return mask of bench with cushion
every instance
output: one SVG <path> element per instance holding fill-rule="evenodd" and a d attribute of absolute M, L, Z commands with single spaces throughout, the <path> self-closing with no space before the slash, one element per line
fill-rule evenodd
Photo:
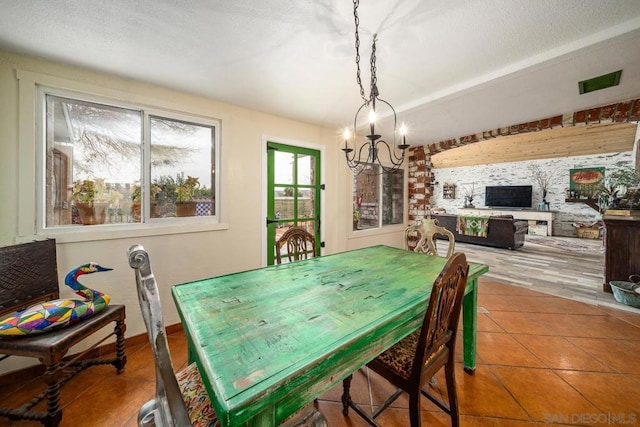
<path fill-rule="evenodd" d="M 431 217 L 437 219 L 439 225 L 447 229 L 453 233 L 456 242 L 471 243 L 494 247 L 505 248 L 513 250 L 517 249 L 523 246 L 528 229 L 528 221 L 514 220 L 513 216 L 508 215 L 502 216 L 491 216 L 488 220 L 488 226 L 486 232 L 486 237 L 482 237 L 475 235 L 466 235 L 461 233 L 458 229 L 458 215 L 452 214 L 433 214 L 432 212 Z"/>

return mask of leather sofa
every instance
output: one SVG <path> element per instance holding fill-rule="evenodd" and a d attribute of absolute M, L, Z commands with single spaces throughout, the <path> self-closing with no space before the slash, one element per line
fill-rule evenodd
<path fill-rule="evenodd" d="M 432 213 L 431 217 L 437 219 L 439 225 L 447 229 L 453 233 L 456 242 L 470 243 L 501 248 L 507 248 L 513 250 L 523 247 L 528 229 L 528 221 L 514 220 L 513 216 L 491 216 L 489 219 L 486 237 L 473 236 L 460 234 L 457 230 L 458 215 L 450 214 L 436 214 Z"/>

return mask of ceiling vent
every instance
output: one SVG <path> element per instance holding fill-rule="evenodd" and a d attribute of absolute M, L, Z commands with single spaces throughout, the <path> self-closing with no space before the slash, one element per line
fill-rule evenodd
<path fill-rule="evenodd" d="M 603 75 L 579 82 L 579 90 L 580 94 L 584 94 L 595 91 L 615 86 L 619 84 L 621 76 L 622 70 L 618 70 L 618 71 Z"/>

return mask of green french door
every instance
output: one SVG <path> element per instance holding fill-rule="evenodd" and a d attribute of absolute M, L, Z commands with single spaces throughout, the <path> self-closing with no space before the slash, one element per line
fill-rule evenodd
<path fill-rule="evenodd" d="M 287 229 L 293 226 L 303 227 L 315 236 L 317 254 L 320 254 L 320 192 L 321 188 L 320 177 L 320 151 L 312 149 L 286 145 L 267 141 L 267 171 L 268 175 L 267 202 L 267 265 L 273 265 L 275 258 L 275 242 Z"/>

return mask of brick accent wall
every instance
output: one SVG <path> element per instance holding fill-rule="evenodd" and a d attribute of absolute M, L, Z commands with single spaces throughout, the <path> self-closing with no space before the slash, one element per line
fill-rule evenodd
<path fill-rule="evenodd" d="M 409 149 L 408 164 L 409 167 L 408 172 L 408 220 L 410 225 L 417 225 L 420 219 L 425 218 L 433 190 L 431 174 L 431 158 L 425 151 L 425 146 L 421 147 L 413 147 Z"/>
<path fill-rule="evenodd" d="M 568 113 L 539 120 L 486 131 L 479 133 L 442 141 L 426 145 L 425 151 L 432 154 L 473 143 L 498 137 L 533 132 L 560 127 L 577 126 L 598 123 L 619 123 L 640 121 L 640 99 L 635 99 L 593 108 L 572 113 Z"/>

